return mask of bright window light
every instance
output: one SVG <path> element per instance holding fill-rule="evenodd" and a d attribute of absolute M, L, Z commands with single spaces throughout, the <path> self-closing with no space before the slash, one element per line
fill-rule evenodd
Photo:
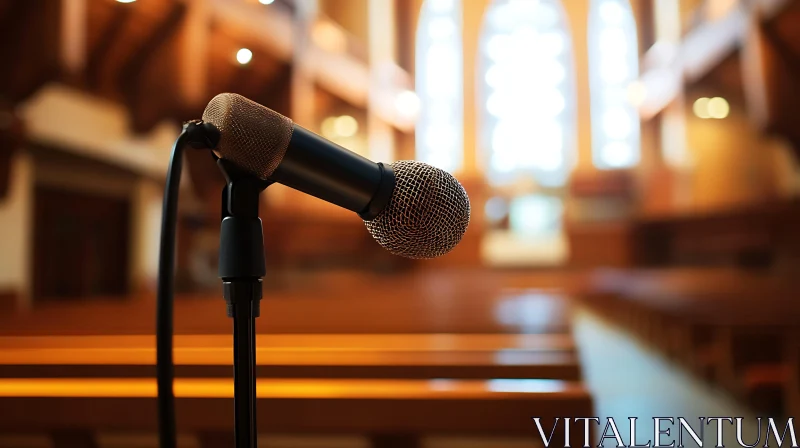
<path fill-rule="evenodd" d="M 489 58 L 497 61 L 507 59 L 513 56 L 513 39 L 511 36 L 504 34 L 497 34 L 489 39 L 486 45 L 486 53 Z"/>
<path fill-rule="evenodd" d="M 588 32 L 591 112 L 592 120 L 592 152 L 594 165 L 601 169 L 612 169 L 629 168 L 639 163 L 640 137 L 638 107 L 644 100 L 647 93 L 642 84 L 638 82 L 638 50 L 635 20 L 628 0 L 590 0 L 590 7 Z"/>
<path fill-rule="evenodd" d="M 427 148 L 434 148 L 435 153 L 437 148 L 446 147 L 450 146 L 454 140 L 458 138 L 456 127 L 455 125 L 443 125 L 439 128 L 428 128 L 423 136 L 423 142 Z"/>
<path fill-rule="evenodd" d="M 442 17 L 431 20 L 428 26 L 428 34 L 435 40 L 442 40 L 451 37 L 457 30 L 456 24 L 448 18 Z"/>
<path fill-rule="evenodd" d="M 538 40 L 539 50 L 540 51 L 549 55 L 554 56 L 558 55 L 564 51 L 566 45 L 563 33 L 553 32 L 551 33 L 547 33 L 540 35 Z"/>
<path fill-rule="evenodd" d="M 463 161 L 463 72 L 461 30 L 461 5 L 459 0 L 425 0 L 422 6 L 416 37 L 416 93 L 400 94 L 395 99 L 395 107 L 402 113 L 407 112 L 417 116 L 416 139 L 417 159 L 451 172 L 460 168 Z"/>
<path fill-rule="evenodd" d="M 455 4 L 457 0 L 427 0 L 426 3 L 429 3 L 427 7 L 434 12 L 446 13 L 451 12 L 459 6 Z"/>
<path fill-rule="evenodd" d="M 629 115 L 626 110 L 620 108 L 606 110 L 603 115 L 602 130 L 609 138 L 616 140 L 626 140 L 632 132 L 632 123 Z"/>
<path fill-rule="evenodd" d="M 626 12 L 619 3 L 613 2 L 604 2 L 599 5 L 599 14 L 602 21 L 607 24 L 614 25 L 622 24 L 626 16 Z"/>
<path fill-rule="evenodd" d="M 533 195 L 515 198 L 510 205 L 511 226 L 518 234 L 540 235 L 557 234 L 561 229 L 561 223 L 563 212 L 563 204 L 559 199 L 542 195 Z"/>
<path fill-rule="evenodd" d="M 637 157 L 630 145 L 622 141 L 613 141 L 606 144 L 601 150 L 605 160 L 605 162 L 609 168 L 622 168 L 636 162 Z"/>
<path fill-rule="evenodd" d="M 395 107 L 400 116 L 408 118 L 415 118 L 419 112 L 420 106 L 420 101 L 415 92 L 408 90 L 404 90 L 396 95 L 394 102 Z"/>
<path fill-rule="evenodd" d="M 620 27 L 607 27 L 600 32 L 599 39 L 599 48 L 603 53 L 607 53 L 611 59 L 617 57 L 622 58 L 627 53 L 629 44 L 625 30 Z"/>
<path fill-rule="evenodd" d="M 644 103 L 644 102 L 647 97 L 647 89 L 643 82 L 635 81 L 628 86 L 626 94 L 629 102 L 632 106 L 637 107 Z"/>
<path fill-rule="evenodd" d="M 600 80 L 608 86 L 619 86 L 623 85 L 627 82 L 631 81 L 630 77 L 631 68 L 624 59 L 618 59 L 616 60 L 610 57 L 606 57 L 600 64 Z"/>
<path fill-rule="evenodd" d="M 575 114 L 571 46 L 561 3 L 557 0 L 522 1 L 516 0 L 496 0 L 489 6 L 480 43 L 480 100 L 483 104 L 479 136 L 487 167 L 489 183 L 496 186 L 510 185 L 520 180 L 533 178 L 537 184 L 549 187 L 563 186 L 572 168 L 575 148 L 574 133 Z"/>

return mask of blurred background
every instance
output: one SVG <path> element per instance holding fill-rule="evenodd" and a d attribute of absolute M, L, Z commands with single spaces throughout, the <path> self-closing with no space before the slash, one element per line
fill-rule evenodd
<path fill-rule="evenodd" d="M 262 445 L 273 447 L 405 446 L 412 447 L 534 446 L 539 435 L 530 416 L 614 417 L 790 415 L 800 407 L 800 349 L 795 334 L 799 306 L 792 281 L 800 271 L 800 0 L 0 0 L 1 70 L 0 85 L 0 446 L 155 447 L 153 364 L 154 300 L 162 194 L 170 149 L 184 121 L 200 117 L 207 102 L 219 92 L 235 92 L 267 106 L 325 137 L 375 161 L 420 160 L 454 173 L 471 197 L 471 222 L 461 245 L 443 258 L 422 261 L 396 258 L 375 244 L 356 215 L 277 184 L 261 195 L 268 271 L 258 327 L 264 410 Z M 230 396 L 230 329 L 216 272 L 222 177 L 206 151 L 187 153 L 179 213 L 176 316 L 178 377 L 207 382 L 181 394 L 200 410 L 178 420 L 182 446 L 230 446 L 230 400 L 209 404 L 223 419 L 212 424 L 201 416 L 211 396 Z M 334 395 L 340 400 L 317 412 L 353 417 L 324 425 L 309 403 L 329 403 Z M 365 393 L 386 408 L 359 408 Z M 475 414 L 461 400 L 477 403 Z"/>

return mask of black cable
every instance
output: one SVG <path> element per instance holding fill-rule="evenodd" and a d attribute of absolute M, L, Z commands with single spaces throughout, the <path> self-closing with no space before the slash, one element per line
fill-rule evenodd
<path fill-rule="evenodd" d="M 157 291 L 156 314 L 156 375 L 157 379 L 159 443 L 160 448 L 176 448 L 175 398 L 173 388 L 174 376 L 173 353 L 173 300 L 178 201 L 183 159 L 183 149 L 187 146 L 198 149 L 203 148 L 215 148 L 220 138 L 219 132 L 213 125 L 197 120 L 185 124 L 182 131 L 173 146 L 166 180 L 162 214 Z"/>
<path fill-rule="evenodd" d="M 174 372 L 173 359 L 173 293 L 178 199 L 183 160 L 183 149 L 188 139 L 187 126 L 183 130 L 174 145 L 167 174 L 163 204 L 160 245 L 156 310 L 156 345 L 157 359 L 156 368 L 158 399 L 158 412 L 159 444 L 160 448 L 176 448 L 175 400 L 173 389 Z"/>

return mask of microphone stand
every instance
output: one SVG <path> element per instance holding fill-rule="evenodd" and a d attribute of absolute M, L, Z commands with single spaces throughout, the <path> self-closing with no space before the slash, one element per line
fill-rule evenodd
<path fill-rule="evenodd" d="M 217 164 L 227 180 L 222 197 L 222 216 L 219 253 L 219 275 L 223 283 L 223 295 L 227 305 L 227 315 L 233 319 L 234 413 L 235 448 L 256 448 L 257 433 L 256 424 L 256 395 L 255 320 L 260 314 L 260 301 L 262 297 L 262 280 L 266 273 L 262 223 L 258 213 L 260 193 L 273 182 L 263 180 L 245 172 L 226 160 L 219 158 Z"/>

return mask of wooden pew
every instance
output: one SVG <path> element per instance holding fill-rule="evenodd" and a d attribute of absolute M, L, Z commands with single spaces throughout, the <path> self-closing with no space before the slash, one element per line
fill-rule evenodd
<path fill-rule="evenodd" d="M 672 357 L 684 361 L 696 373 L 724 386 L 735 394 L 747 397 L 764 396 L 764 389 L 788 389 L 789 376 L 786 372 L 793 363 L 787 353 L 790 337 L 797 329 L 800 316 L 800 305 L 796 301 L 790 278 L 759 274 L 739 270 L 721 269 L 701 270 L 674 269 L 659 271 L 604 272 L 598 275 L 597 290 L 601 292 L 586 299 L 617 319 L 634 328 L 649 341 Z M 785 410 L 794 406 L 792 399 L 782 405 Z M 780 392 L 776 394 L 768 391 L 778 400 L 786 401 Z M 773 403 L 762 403 L 767 407 L 779 406 Z"/>
<path fill-rule="evenodd" d="M 471 290 L 446 284 L 420 287 L 373 283 L 371 288 L 362 287 L 346 293 L 338 287 L 327 289 L 316 287 L 289 293 L 267 291 L 261 303 L 261 315 L 256 322 L 258 333 L 368 333 L 565 333 L 569 331 L 570 308 L 567 301 L 558 294 L 533 290 L 497 290 L 482 288 Z M 94 299 L 63 303 L 45 303 L 26 313 L 0 315 L 0 335 L 154 334 L 154 298 L 149 296 L 126 299 Z M 216 296 L 179 296 L 175 302 L 175 334 L 224 334 L 231 331 L 231 320 L 226 316 L 224 300 Z"/>
<path fill-rule="evenodd" d="M 259 419 L 263 419 L 262 431 L 357 432 L 371 435 L 376 446 L 414 445 L 415 435 L 422 433 L 524 435 L 537 437 L 531 416 L 591 416 L 590 397 L 579 383 L 550 380 L 505 380 L 484 378 L 521 377 L 577 377 L 573 340 L 569 334 L 569 305 L 556 294 L 524 289 L 507 290 L 424 280 L 419 284 L 400 283 L 349 290 L 341 285 L 329 290 L 314 287 L 300 291 L 267 291 L 258 323 L 257 358 L 261 364 Z M 48 411 L 42 423 L 0 424 L 0 430 L 50 432 L 65 444 L 86 439 L 85 430 L 153 431 L 154 390 L 145 396 L 126 396 L 128 390 L 146 389 L 150 378 L 133 378 L 129 368 L 138 368 L 137 375 L 152 369 L 154 340 L 152 332 L 154 301 L 148 297 L 119 301 L 97 300 L 39 306 L 27 315 L 0 316 L 0 334 L 13 336 L 0 337 L 0 373 L 0 415 L 13 406 Z M 230 321 L 224 314 L 224 302 L 217 297 L 182 296 L 176 300 L 176 359 L 180 384 L 201 384 L 178 398 L 181 430 L 204 432 L 203 442 L 210 444 L 216 431 L 229 431 L 232 418 L 229 384 L 225 396 L 206 397 L 203 391 L 220 389 L 230 371 Z M 2 383 L 17 391 L 26 388 L 22 375 L 35 383 L 33 395 L 3 397 Z M 52 374 L 63 367 L 85 378 L 31 378 Z M 358 376 L 364 379 L 273 378 L 274 376 Z M 91 388 L 107 385 L 109 396 L 92 396 Z M 113 419 L 114 409 L 121 409 L 131 420 Z M 103 372 L 88 374 L 98 367 L 101 356 Z M 79 414 L 90 411 L 99 415 L 86 418 Z M 459 379 L 429 380 L 458 375 Z M 217 415 L 209 425 L 205 415 Z"/>
<path fill-rule="evenodd" d="M 555 417 L 592 416 L 592 400 L 582 384 L 555 380 L 434 380 L 258 379 L 258 429 L 263 432 L 302 433 L 354 433 L 370 435 L 376 447 L 397 445 L 399 439 L 407 447 L 418 446 L 417 435 L 428 434 L 517 435 L 534 439 L 539 436 L 531 417 L 541 417 L 545 425 L 551 425 Z M 155 381 L 151 379 L 0 379 L 0 432 L 75 433 L 81 430 L 104 431 L 156 431 Z M 231 381 L 226 379 L 198 379 L 176 379 L 178 430 L 185 433 L 212 433 L 211 437 L 200 436 L 206 446 L 221 439 L 213 433 L 231 431 L 233 410 Z M 584 438 L 580 431 L 571 431 L 572 446 L 579 446 Z M 555 429 L 554 440 L 564 440 L 562 424 Z M 223 438 L 229 446 L 232 437 Z"/>
<path fill-rule="evenodd" d="M 761 202 L 757 204 L 696 214 L 640 219 L 634 225 L 634 244 L 636 248 L 636 265 L 657 267 L 672 266 L 728 266 L 751 267 L 759 269 L 778 267 L 783 263 L 795 264 L 800 252 L 800 243 L 795 230 L 800 219 L 800 201 L 793 199 Z"/>
<path fill-rule="evenodd" d="M 574 380 L 580 379 L 580 369 L 572 337 L 567 335 L 439 335 L 258 335 L 257 370 L 259 377 L 286 378 L 546 378 Z M 126 336 L 68 337 L 0 337 L 0 377 L 152 377 L 155 373 L 155 340 L 149 336 Z M 224 335 L 176 336 L 175 359 L 177 377 L 229 377 L 231 373 L 231 338 Z"/>
<path fill-rule="evenodd" d="M 407 351 L 411 350 L 428 351 L 463 351 L 486 350 L 575 350 L 575 342 L 571 335 L 563 334 L 497 334 L 487 333 L 465 334 L 432 333 L 418 334 L 397 334 L 387 333 L 365 334 L 257 334 L 256 339 L 257 348 L 281 351 L 326 351 L 354 350 Z M 111 346 L 116 349 L 150 347 L 155 347 L 155 335 L 81 335 L 77 336 L 0 336 L 0 349 L 13 348 L 25 349 L 76 348 L 98 349 Z M 194 349 L 207 347 L 225 349 L 231 346 L 233 336 L 225 334 L 203 334 L 199 335 L 175 335 L 174 346 Z"/>
<path fill-rule="evenodd" d="M 571 380 L 580 379 L 580 368 L 575 355 L 570 353 L 518 351 L 514 352 L 397 352 L 340 352 L 285 352 L 259 353 L 257 375 L 261 378 L 426 378 L 547 378 Z M 87 359 L 72 351 L 66 350 L 61 353 L 50 351 L 36 354 L 19 357 L 11 356 L 7 353 L 0 353 L 0 377 L 124 377 L 152 377 L 156 374 L 154 362 L 136 364 L 138 359 L 121 360 L 117 363 L 109 363 L 101 359 Z M 176 364 L 176 377 L 231 377 L 230 356 L 225 356 L 226 364 L 212 359 Z M 76 355 L 80 362 L 63 363 L 63 358 Z M 58 362 L 50 357 L 62 360 Z"/>

